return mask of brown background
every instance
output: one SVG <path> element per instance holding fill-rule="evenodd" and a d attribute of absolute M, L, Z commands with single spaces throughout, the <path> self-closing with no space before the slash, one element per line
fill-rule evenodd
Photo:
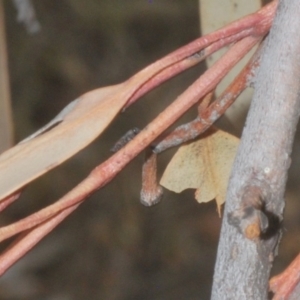
<path fill-rule="evenodd" d="M 130 300 L 141 299 L 161 300 L 176 299 L 209 299 L 220 224 L 214 203 L 199 205 L 193 198 L 193 191 L 187 191 L 179 195 L 166 191 L 163 201 L 158 205 L 151 208 L 143 207 L 139 202 L 140 177 L 143 155 L 139 155 L 109 186 L 97 192 L 4 276 L 0 280 L 0 299 L 10 300 L 45 299 L 49 300 L 86 299 Z M 16 22 L 16 12 L 11 1 L 5 0 L 9 60 L 16 141 L 23 139 L 53 118 L 63 107 L 83 93 L 98 87 L 119 83 L 150 63 L 199 36 L 198 0 L 122 0 L 59 0 L 33 1 L 42 29 L 38 34 L 29 35 L 23 26 Z M 79 182 L 97 165 L 111 155 L 109 149 L 127 130 L 136 126 L 142 128 L 203 72 L 205 65 L 196 67 L 152 92 L 117 118 L 108 130 L 91 145 L 69 161 L 34 183 L 25 191 L 20 200 L 1 217 L 1 224 L 7 224 L 55 201 Z M 277 273 L 299 252 L 299 201 L 297 197 L 299 190 L 299 158 L 300 143 L 298 138 L 296 142 L 290 179 L 283 241 L 275 268 Z M 169 151 L 160 156 L 159 160 L 161 173 L 174 151 Z M 196 113 L 195 109 L 180 121 L 192 119 Z"/>

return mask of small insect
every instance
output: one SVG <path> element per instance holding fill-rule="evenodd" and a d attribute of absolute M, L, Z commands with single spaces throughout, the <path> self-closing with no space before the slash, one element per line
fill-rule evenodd
<path fill-rule="evenodd" d="M 110 150 L 110 151 L 115 153 L 116 152 L 118 151 L 134 138 L 140 131 L 140 129 L 136 127 L 132 128 L 134 129 L 131 129 L 124 134 L 115 144 Z"/>

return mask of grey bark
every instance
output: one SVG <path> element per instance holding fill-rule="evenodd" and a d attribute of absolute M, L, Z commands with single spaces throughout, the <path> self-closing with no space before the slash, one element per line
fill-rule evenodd
<path fill-rule="evenodd" d="M 300 0 L 281 0 L 279 5 L 270 34 L 266 42 L 256 80 L 254 94 L 230 180 L 226 198 L 226 202 L 215 270 L 211 299 L 215 300 L 224 299 L 267 299 L 269 274 L 280 237 L 279 223 L 282 219 L 284 204 L 284 194 L 287 177 L 287 172 L 291 162 L 290 157 L 295 131 L 300 111 L 300 99 L 299 95 L 300 79 Z"/>

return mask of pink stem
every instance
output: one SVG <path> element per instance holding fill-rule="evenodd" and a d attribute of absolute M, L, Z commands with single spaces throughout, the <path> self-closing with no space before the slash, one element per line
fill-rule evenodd
<path fill-rule="evenodd" d="M 2 212 L 4 210 L 11 204 L 18 199 L 21 193 L 22 192 L 18 191 L 17 192 L 7 197 L 2 200 L 1 199 L 0 206 L 0 212 Z"/>
<path fill-rule="evenodd" d="M 114 178 L 125 166 L 186 111 L 192 106 L 199 101 L 199 99 L 212 90 L 222 79 L 226 74 L 260 39 L 260 37 L 248 37 L 237 43 L 217 62 L 198 79 L 167 108 L 131 141 L 126 145 L 122 149 L 92 171 L 89 176 L 57 202 L 13 224 L 0 228 L 1 241 L 27 229 L 29 229 L 51 218 L 51 227 L 47 222 L 29 232 L 26 236 L 22 238 L 6 252 L 3 253 L 0 258 L 0 270 L 6 270 L 28 251 L 51 230 L 76 208 L 82 201 L 94 191 L 102 187 Z"/>
<path fill-rule="evenodd" d="M 82 201 L 94 191 L 102 187 L 110 181 L 136 156 L 193 105 L 214 88 L 231 68 L 260 40 L 260 36 L 264 35 L 270 27 L 277 4 L 277 2 L 273 2 L 265 7 L 257 13 L 244 18 L 218 31 L 200 39 L 174 52 L 163 59 L 151 65 L 140 72 L 136 75 L 143 77 L 143 72 L 148 72 L 150 68 L 158 70 L 156 75 L 164 70 L 161 64 L 167 69 L 187 57 L 210 45 L 218 40 L 248 29 L 252 28 L 252 36 L 247 37 L 235 44 L 213 67 L 208 70 L 183 93 L 166 109 L 139 134 L 122 149 L 92 171 L 88 177 L 58 201 L 52 205 L 26 218 L 15 223 L 0 229 L 1 241 L 20 232 L 25 230 L 29 230 L 14 242 L 0 257 L 0 273 L 2 274 L 45 236 L 73 211 L 77 208 Z M 156 84 L 150 80 L 150 86 Z M 130 80 L 136 80 L 135 75 Z M 141 93 L 145 93 L 147 87 Z M 132 98 L 137 97 L 133 94 Z"/>
<path fill-rule="evenodd" d="M 263 36 L 269 30 L 277 7 L 277 1 L 273 1 L 257 12 L 249 15 L 230 24 L 216 31 L 206 35 L 180 48 L 163 58 L 150 65 L 135 75 L 139 76 L 144 72 L 149 72 L 149 69 L 158 70 L 156 74 L 138 88 L 136 92 L 130 98 L 125 106 L 125 108 L 130 105 L 142 95 L 148 92 L 152 88 L 174 76 L 180 72 L 198 63 L 202 60 L 201 54 L 197 61 L 194 56 L 194 61 L 190 59 L 192 55 L 217 42 L 215 46 L 216 48 L 213 52 L 217 50 L 218 44 L 236 34 L 236 41 L 242 38 L 250 35 L 259 36 Z M 135 76 L 131 79 L 135 81 Z M 225 45 L 230 43 L 229 40 Z M 162 74 L 167 77 L 163 78 Z"/>
<path fill-rule="evenodd" d="M 26 253 L 32 249 L 42 238 L 50 232 L 62 221 L 80 205 L 78 204 L 61 211 L 60 213 L 49 219 L 45 222 L 34 228 L 24 233 L 11 244 L 0 256 L 0 276 L 2 275 L 16 262 Z"/>

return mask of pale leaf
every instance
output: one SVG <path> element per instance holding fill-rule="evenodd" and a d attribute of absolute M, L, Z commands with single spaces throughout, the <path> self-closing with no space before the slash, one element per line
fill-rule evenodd
<path fill-rule="evenodd" d="M 220 211 L 220 206 L 224 203 L 228 181 L 236 151 L 239 143 L 239 139 L 232 135 L 223 131 L 212 128 L 198 139 L 180 147 L 168 165 L 161 179 L 160 184 L 170 190 L 179 193 L 186 189 L 196 189 L 195 198 L 199 203 L 206 202 L 216 199 L 219 213 Z"/>
<path fill-rule="evenodd" d="M 7 151 L 0 155 L 0 199 L 4 198 L 44 173 L 58 165 L 73 155 L 93 141 L 109 124 L 128 100 L 136 83 L 125 82 L 121 84 L 113 86 L 101 88 L 87 93 L 71 103 L 55 118 L 48 124 L 36 133 Z M 58 123 L 57 126 L 44 133 L 43 132 Z"/>

